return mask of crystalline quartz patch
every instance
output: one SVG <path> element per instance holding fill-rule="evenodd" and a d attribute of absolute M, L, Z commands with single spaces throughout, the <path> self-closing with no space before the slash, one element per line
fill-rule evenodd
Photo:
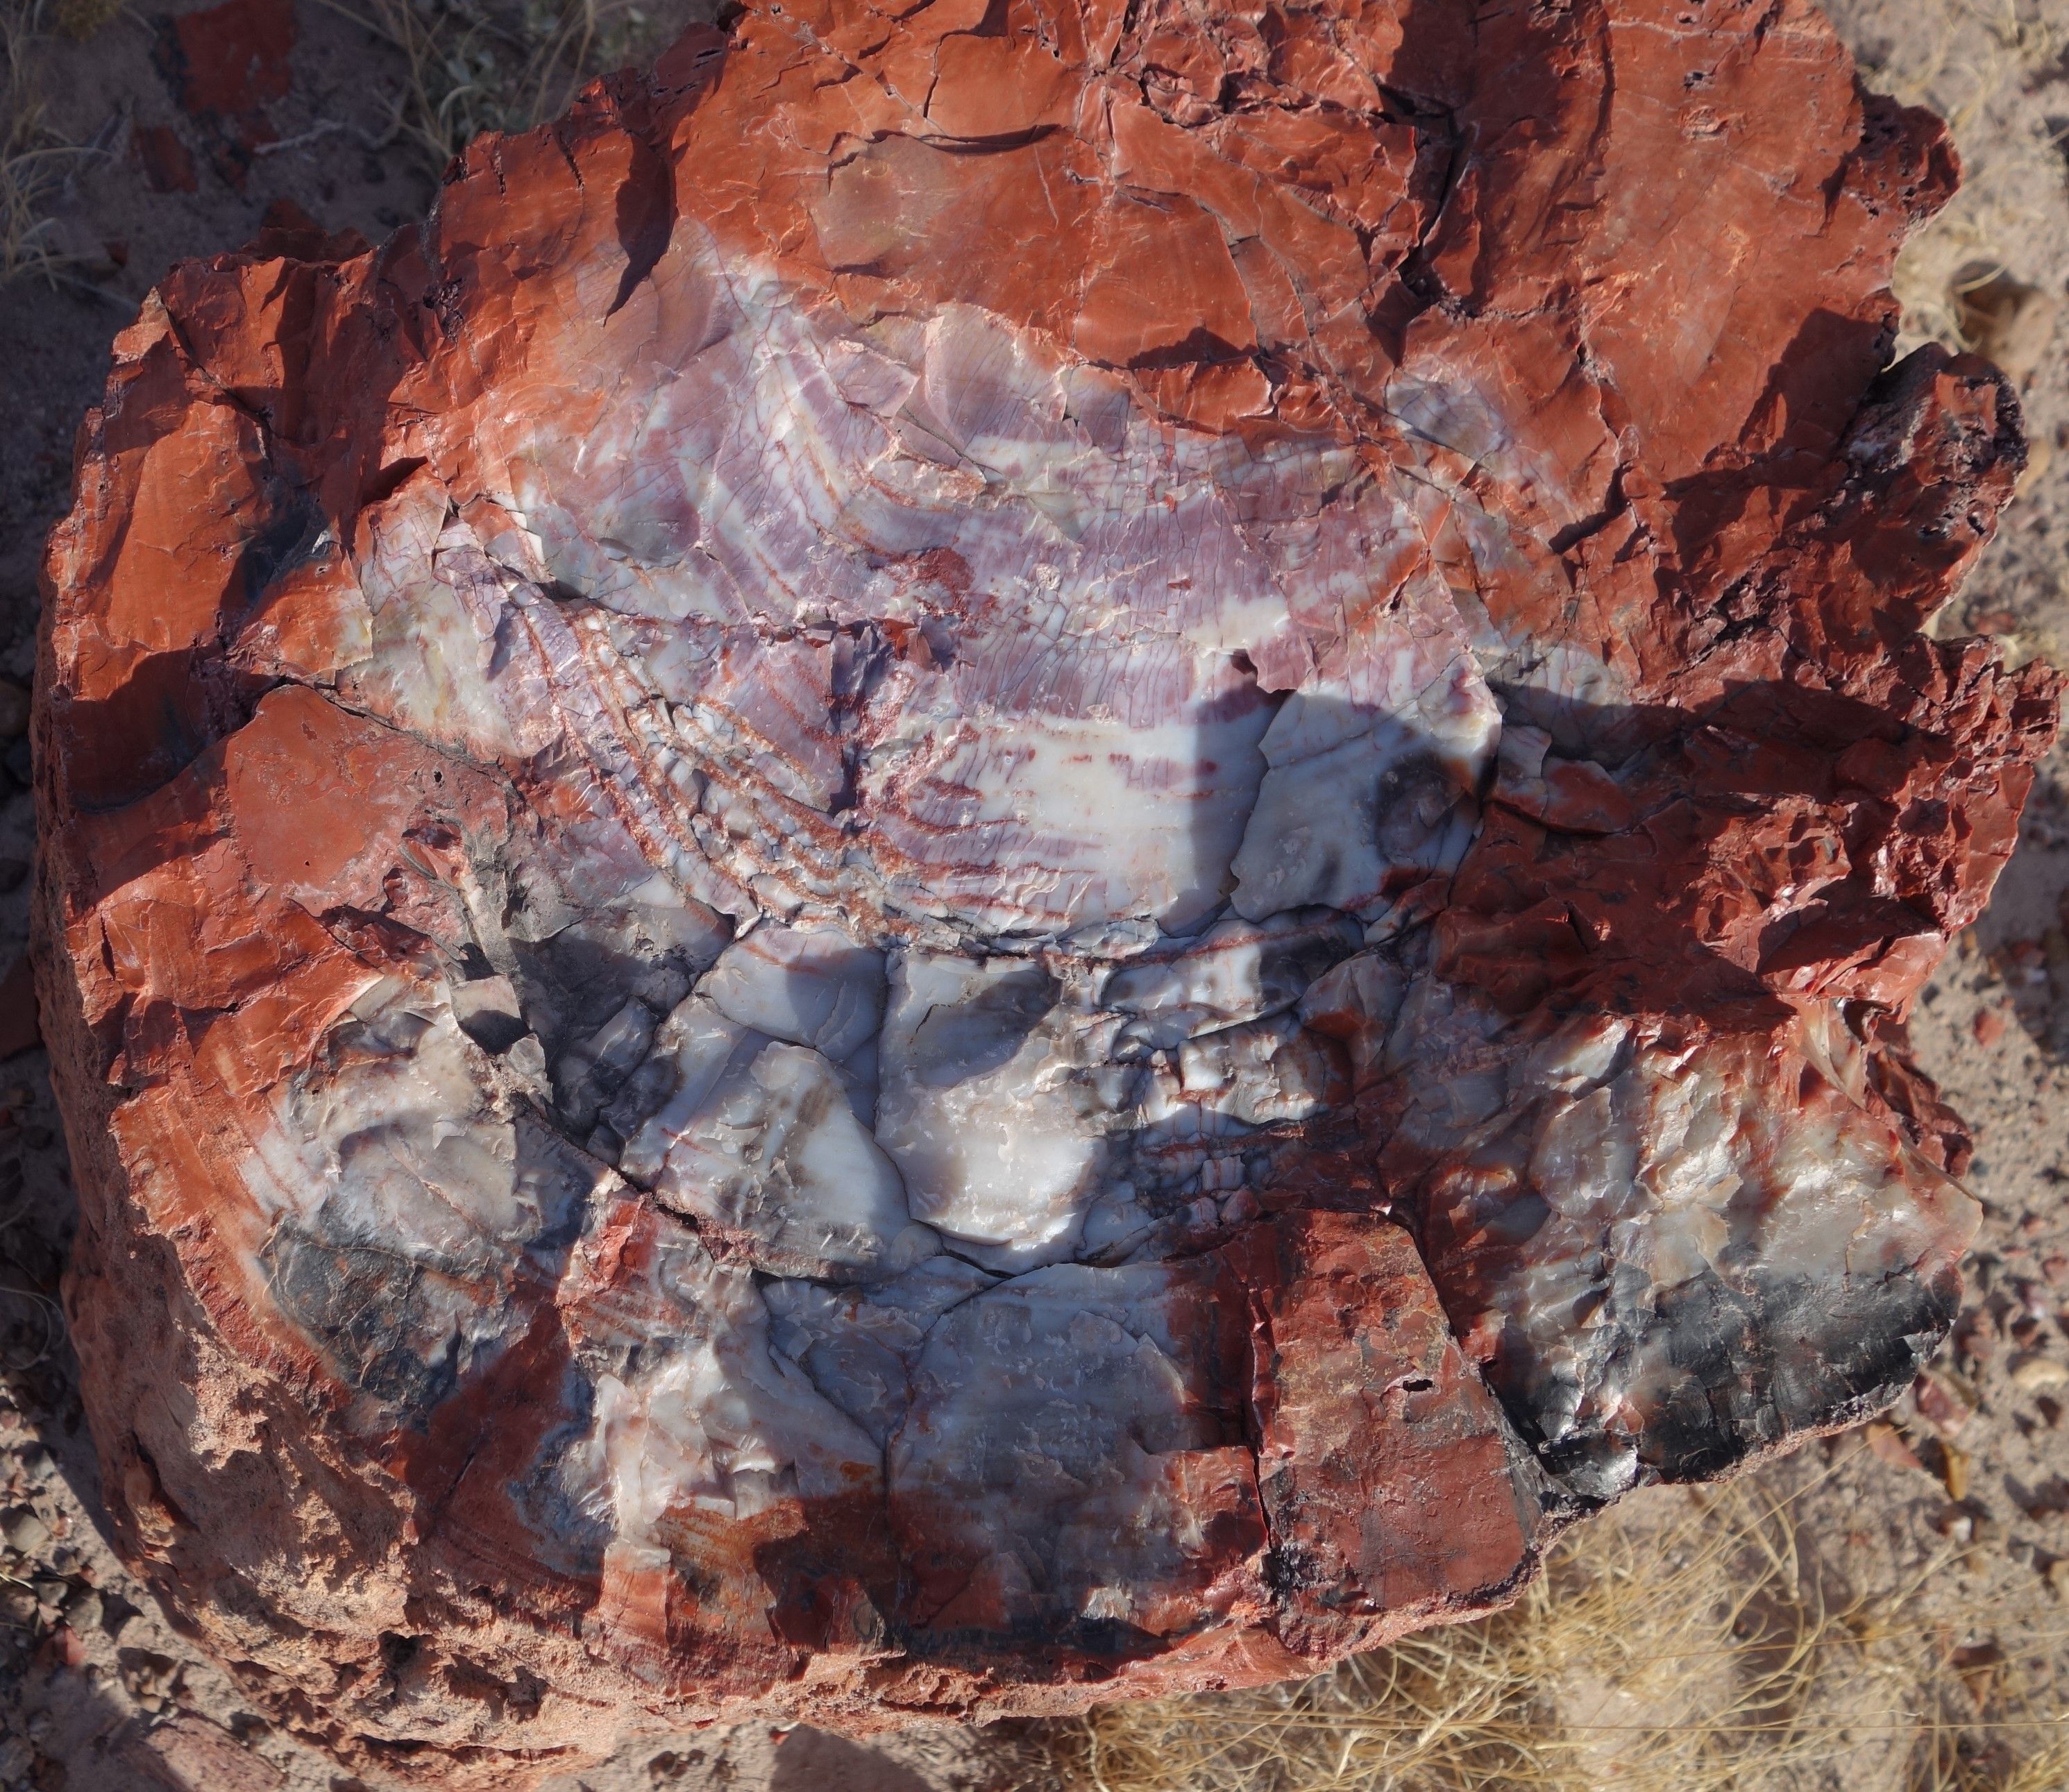
<path fill-rule="evenodd" d="M 1953 181 L 1937 122 L 1865 95 L 1815 12 L 1589 0 L 1556 9 L 1273 2 L 1255 9 L 785 2 L 592 90 L 556 125 L 471 147 L 426 223 L 377 247 L 292 230 L 172 276 L 123 337 L 50 563 L 39 712 L 39 974 L 84 1205 L 70 1308 L 122 1548 L 273 1712 L 357 1762 L 444 1786 L 578 1763 L 632 1731 L 762 1714 L 859 1729 L 1284 1677 L 1514 1596 L 1555 1529 L 1638 1482 L 1711 1476 L 1887 1404 L 1945 1332 L 1973 1218 L 1960 1125 L 1905 1058 L 1901 1021 L 1949 937 L 1981 909 L 2055 718 L 2053 675 L 1924 631 L 1986 537 L 2023 457 L 2014 402 L 1985 364 L 1932 349 L 1887 367 L 1894 249 Z"/>

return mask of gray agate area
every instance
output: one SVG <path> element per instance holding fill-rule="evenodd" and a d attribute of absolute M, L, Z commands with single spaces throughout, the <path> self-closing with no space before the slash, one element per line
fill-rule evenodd
<path fill-rule="evenodd" d="M 532 1473 L 561 1534 L 637 1553 L 685 1500 L 745 1516 L 773 1493 L 916 1480 L 1005 1500 L 998 1463 L 1068 1456 L 1093 1511 L 1149 1510 L 1157 1449 L 1203 1447 L 1169 1270 L 1259 1215 L 1291 1160 L 1355 1132 L 1360 1096 L 1391 1088 L 1401 1137 L 1429 1157 L 1489 1171 L 1455 1197 L 1510 1254 L 1439 1282 L 1457 1326 L 1499 1339 L 1483 1357 L 1517 1426 L 1579 1496 L 1610 1496 L 1643 1472 L 1696 1472 L 1843 1407 L 1931 1332 L 1932 1296 L 1903 1280 L 1957 1195 L 1908 1162 L 1855 1102 L 1859 1051 L 1836 1023 L 1809 1042 L 1830 1096 L 1806 1103 L 1716 1043 L 1689 1048 L 1630 1020 L 1510 1017 L 1433 974 L 1428 926 L 1475 832 L 1508 707 L 1614 696 L 1552 647 L 1504 639 L 1424 575 L 1374 602 L 1374 581 L 1415 537 L 1415 495 L 1335 444 L 1290 439 L 1265 452 L 1164 430 L 1106 375 L 1057 362 L 975 313 L 838 331 L 707 248 L 703 345 L 597 442 L 537 444 L 502 493 L 451 494 L 419 474 L 373 514 L 353 570 L 371 615 L 369 648 L 331 694 L 496 778 L 516 819 L 438 886 L 455 944 L 444 972 L 370 986 L 319 1064 L 281 1094 L 247 1171 L 281 1309 L 333 1355 L 376 1423 L 414 1423 L 523 1327 L 522 1288 L 565 1284 L 624 1201 L 651 1201 L 676 1223 L 630 1318 L 582 1333 L 567 1409 Z M 1839 1325 L 1877 1342 L 1809 1361 L 1773 1343 L 1840 1284 L 1878 1291 Z M 1128 1594 L 1086 1570 L 1079 1616 L 1126 1617 Z M 1587 745 L 1529 728 L 1532 765 Z M 1646 1457 L 1643 1413 L 1689 1433 Z"/>

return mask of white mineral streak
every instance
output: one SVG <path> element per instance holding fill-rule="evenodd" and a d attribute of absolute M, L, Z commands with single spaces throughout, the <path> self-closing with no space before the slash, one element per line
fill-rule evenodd
<path fill-rule="evenodd" d="M 454 1260 L 477 1250 L 492 1260 L 506 1241 L 533 1237 L 560 1214 L 541 1210 L 538 1190 L 520 1169 L 513 1107 L 490 1086 L 479 1054 L 459 1033 L 444 990 L 386 977 L 373 982 L 330 1039 L 324 1063 L 282 1088 L 275 1102 L 275 1125 L 261 1135 L 245 1165 L 246 1183 L 269 1218 L 289 1216 L 312 1225 L 329 1215 L 385 1248 Z"/>
<path fill-rule="evenodd" d="M 1266 765 L 1259 748 L 1274 715 L 1253 683 L 1230 664 L 1165 639 L 1112 647 L 1093 639 L 1054 639 L 1066 627 L 1058 603 L 1055 629 L 1030 635 L 986 631 L 963 643 L 949 668 L 896 681 L 895 715 L 885 716 L 863 770 L 860 800 L 881 835 L 880 858 L 896 866 L 887 894 L 908 913 L 943 915 L 994 936 L 1053 933 L 1137 917 L 1183 933 L 1219 908 Z"/>
<path fill-rule="evenodd" d="M 782 1274 L 834 1277 L 896 1270 L 928 1254 L 937 1247 L 926 1228 L 912 1223 L 899 1171 L 855 1115 L 835 1067 L 820 1053 L 798 1046 L 762 1043 L 749 1055 L 735 1052 L 699 1106 L 671 1131 L 651 1186 L 663 1206 L 751 1240 L 749 1254 L 757 1266 Z"/>
<path fill-rule="evenodd" d="M 1325 911 L 1283 912 L 1259 921 L 1225 919 L 1183 947 L 1144 953 L 1112 972 L 1100 991 L 1102 1004 L 1130 1017 L 1119 1035 L 1117 1050 L 1122 1056 L 1177 1047 L 1189 1039 L 1281 1012 L 1296 1005 L 1316 976 L 1357 948 L 1358 929 L 1342 916 Z"/>
<path fill-rule="evenodd" d="M 1409 980 L 1398 961 L 1386 953 L 1369 951 L 1346 960 L 1314 980 L 1301 998 L 1300 1010 L 1302 1021 L 1318 1035 L 1337 1041 L 1345 1051 L 1354 1087 L 1362 1087 L 1382 1069 L 1390 1035 L 1406 996 Z"/>
<path fill-rule="evenodd" d="M 1179 1086 L 1205 1108 L 1228 1115 L 1247 1126 L 1307 1119 L 1342 1103 L 1349 1092 L 1342 1072 L 1328 1046 L 1304 1029 L 1296 1015 L 1282 1014 L 1187 1042 L 1179 1051 Z"/>
<path fill-rule="evenodd" d="M 883 1043 L 877 1135 L 903 1172 L 913 1214 L 969 1247 L 990 1267 L 1015 1267 L 1071 1255 L 1084 1209 L 1097 1190 L 1105 1117 L 1089 1067 L 1104 1063 L 1116 1021 L 1076 1016 L 1060 1003 L 1058 982 L 1040 963 L 908 953 L 895 964 Z"/>
<path fill-rule="evenodd" d="M 1353 637 L 1344 671 L 1303 686 L 1283 703 L 1260 744 L 1268 769 L 1233 866 L 1236 912 L 1253 920 L 1296 907 L 1320 905 L 1358 916 L 1376 939 L 1422 916 L 1431 892 L 1461 859 L 1476 821 L 1471 792 L 1500 733 L 1500 716 L 1447 599 L 1421 590 L 1405 600 L 1373 641 Z M 1421 889 L 1425 905 L 1399 900 Z"/>
<path fill-rule="evenodd" d="M 596 1259 L 608 1225 L 619 1216 L 616 1197 L 598 1206 L 599 1222 L 573 1252 L 561 1289 L 577 1357 L 594 1388 L 594 1427 L 563 1464 L 564 1484 L 601 1504 L 615 1530 L 614 1549 L 652 1559 L 661 1521 L 688 1509 L 744 1521 L 786 1493 L 833 1498 L 881 1474 L 878 1446 L 822 1397 L 794 1361 L 770 1348 L 769 1312 L 746 1269 L 716 1261 L 692 1235 L 667 1227 L 634 1280 L 609 1276 Z"/>
<path fill-rule="evenodd" d="M 448 496 L 434 480 L 420 476 L 406 482 L 386 503 L 371 510 L 357 533 L 355 570 L 370 613 L 372 652 L 367 660 L 340 675 L 340 689 L 351 701 L 440 746 L 478 753 L 486 760 L 512 759 L 542 748 L 557 732 L 548 688 L 529 665 L 492 664 L 495 623 L 484 620 L 508 614 L 496 569 L 480 552 L 471 530 L 448 516 Z M 477 606 L 462 594 L 484 580 L 492 588 Z M 463 565 L 475 576 L 463 579 Z"/>
<path fill-rule="evenodd" d="M 813 1048 L 835 1062 L 846 1059 L 874 1040 L 882 1024 L 886 997 L 886 971 L 882 952 L 859 945 L 839 931 L 762 927 L 725 950 L 700 986 L 701 994 L 730 1019 L 772 1037 Z"/>

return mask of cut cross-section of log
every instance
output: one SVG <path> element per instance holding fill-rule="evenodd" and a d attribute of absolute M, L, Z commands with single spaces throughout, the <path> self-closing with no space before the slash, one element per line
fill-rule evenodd
<path fill-rule="evenodd" d="M 1270 0 L 1264 6 L 756 3 L 538 132 L 477 141 L 450 171 L 432 219 L 376 247 L 304 231 L 174 271 L 122 337 L 49 563 L 38 710 L 39 986 L 83 1202 L 69 1308 L 121 1548 L 270 1711 L 353 1761 L 443 1786 L 579 1765 L 633 1731 L 762 1715 L 860 1730 L 1286 1677 L 1512 1598 L 1558 1527 L 1641 1481 L 1706 1477 L 1881 1408 L 1945 1331 L 1972 1224 L 1960 1127 L 1904 1056 L 1907 1006 L 1989 891 L 2056 715 L 2053 675 L 1925 630 L 1988 536 L 2023 458 L 2015 401 L 1986 364 L 1929 349 L 1891 367 L 1891 259 L 1954 179 L 1937 122 L 1866 95 L 1818 16 L 1611 0 L 1533 8 Z"/>

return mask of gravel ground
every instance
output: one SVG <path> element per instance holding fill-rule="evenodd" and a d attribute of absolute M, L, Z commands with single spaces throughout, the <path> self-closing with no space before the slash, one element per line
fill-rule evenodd
<path fill-rule="evenodd" d="M 2069 1602 L 2069 753 L 2048 761 L 1998 897 L 1928 986 L 1912 1028 L 1920 1055 L 1977 1132 L 1971 1186 L 1987 1206 L 1955 1342 L 1885 1424 L 1830 1442 L 1762 1472 L 1794 1508 L 1836 1598 L 1866 1600 L 1924 1582 L 1909 1610 L 1961 1657 L 2060 1708 L 2069 1671 L 2061 1642 Z M 108 342 L 172 259 L 243 243 L 273 202 L 291 198 L 326 225 L 379 235 L 422 210 L 433 190 L 428 168 L 403 138 L 382 142 L 401 61 L 324 5 L 299 0 L 291 91 L 269 110 L 281 146 L 243 168 L 181 112 L 160 63 L 161 17 L 120 13 L 82 43 L 58 39 L 38 51 L 51 125 L 71 142 L 99 145 L 57 200 L 55 237 L 83 277 L 56 289 L 29 280 L 0 289 L 0 398 L 14 429 L 0 467 L 0 969 L 24 941 L 33 831 L 23 724 L 37 608 L 35 570 L 43 534 L 63 506 L 75 423 L 99 390 Z M 362 1784 L 245 1709 L 228 1678 L 173 1631 L 103 1538 L 95 1467 L 56 1299 L 75 1202 L 41 1052 L 0 1056 L 0 1786 L 115 1792 L 151 1784 L 197 1792 L 345 1792 Z M 1954 121 L 1970 178 L 1962 198 L 1908 252 L 1899 281 L 1915 337 L 1961 332 L 2023 374 L 2035 464 L 1994 545 L 1942 623 L 1943 632 L 1997 634 L 2017 658 L 2069 650 L 2069 360 L 2050 351 L 2055 309 L 2069 283 L 2069 0 L 1828 0 L 1870 83 L 1938 108 Z M 557 1788 L 942 1792 L 1028 1782 L 1023 1743 L 980 1733 L 919 1733 L 865 1749 L 814 1733 L 753 1728 L 647 1743 Z M 1905 1786 L 1908 1733 L 1864 1720 L 1857 1745 L 1827 1774 L 1833 1792 Z M 194 161 L 195 190 L 152 191 L 134 147 L 166 133 Z M 0 1055 L 30 1023 L 24 983 L 0 984 Z M 2008 1761 L 1975 1759 L 1979 1786 L 2004 1783 Z"/>

